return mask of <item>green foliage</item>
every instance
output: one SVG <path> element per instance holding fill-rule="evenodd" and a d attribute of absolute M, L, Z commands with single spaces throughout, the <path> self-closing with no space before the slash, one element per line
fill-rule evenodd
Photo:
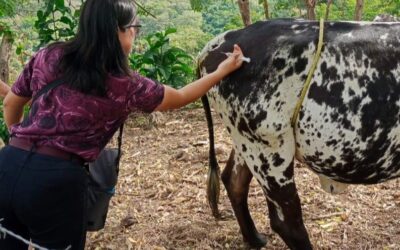
<path fill-rule="evenodd" d="M 163 32 L 157 32 L 146 37 L 144 44 L 138 44 L 139 47 L 144 46 L 142 54 L 140 52 L 132 54 L 129 59 L 131 64 L 131 67 L 143 75 L 176 88 L 184 86 L 189 79 L 193 78 L 193 70 L 190 65 L 193 61 L 192 57 L 188 55 L 185 51 L 177 47 L 171 46 L 168 36 L 171 34 L 176 32 L 176 28 L 170 28 Z"/>
<path fill-rule="evenodd" d="M 0 21 L 0 36 L 7 35 L 12 38 L 14 37 L 14 33 L 12 29 L 8 23 L 1 20 Z"/>
<path fill-rule="evenodd" d="M 10 28 L 14 25 L 7 19 L 7 16 L 10 16 L 14 14 L 15 10 L 15 6 L 16 2 L 8 0 L 0 0 L 0 36 L 4 36 L 5 35 L 9 37 L 7 38 L 14 38 L 14 32 L 12 28 Z"/>
<path fill-rule="evenodd" d="M 295 17 L 298 18 L 300 17 L 303 18 L 306 16 L 306 12 L 304 2 L 303 0 L 269 0 L 270 10 L 270 14 L 271 18 Z"/>
<path fill-rule="evenodd" d="M 190 4 L 192 9 L 199 12 L 205 9 L 214 2 L 210 0 L 190 0 Z M 218 2 L 224 2 L 222 1 L 216 1 L 213 3 Z"/>
<path fill-rule="evenodd" d="M 16 2 L 13 0 L 0 0 L 0 17 L 12 15 L 14 13 L 16 5 Z"/>
<path fill-rule="evenodd" d="M 363 13 L 363 20 L 373 20 L 377 14 L 388 14 L 396 16 L 400 16 L 400 0 L 383 1 L 379 0 L 366 0 Z"/>
<path fill-rule="evenodd" d="M 271 17 L 274 18 L 286 17 L 303 18 L 307 18 L 306 15 L 307 11 L 303 0 L 269 0 Z M 397 16 L 400 16 L 400 0 L 385 1 L 383 0 L 364 0 L 363 16 L 363 20 L 370 21 L 379 14 L 385 13 Z M 354 20 L 356 0 L 336 0 L 331 3 L 329 14 L 329 20 Z M 316 10 L 317 19 L 325 16 L 327 4 L 327 0 L 320 0 L 316 2 L 315 12 Z"/>
<path fill-rule="evenodd" d="M 238 6 L 236 1 L 230 1 L 227 0 L 223 1 L 215 1 L 203 6 L 202 12 L 203 22 L 202 28 L 205 33 L 209 33 L 214 36 L 228 30 L 237 29 L 243 27 L 243 23 Z M 252 21 L 255 22 L 259 20 L 265 20 L 263 6 L 259 4 L 259 0 L 250 0 L 250 8 Z"/>
<path fill-rule="evenodd" d="M 70 39 L 75 34 L 78 23 L 78 18 L 80 14 L 80 10 L 73 7 L 72 5 L 66 6 L 64 0 L 47 0 L 46 5 L 45 11 L 41 10 L 37 11 L 37 20 L 35 23 L 35 28 L 37 29 L 39 36 L 39 45 L 36 47 L 39 48 L 53 41 L 66 40 Z"/>
<path fill-rule="evenodd" d="M 207 41 L 209 41 L 213 35 L 207 33 L 202 30 L 202 17 L 201 13 L 195 12 L 191 9 L 190 2 L 186 0 L 168 0 L 152 1 L 146 0 L 148 1 L 142 1 L 145 8 L 155 15 L 156 19 L 149 16 L 140 16 L 141 22 L 144 26 L 141 31 L 145 35 L 147 35 L 166 30 L 169 27 L 177 27 L 177 32 L 170 35 L 170 41 L 171 45 L 181 48 L 194 57 L 203 48 Z"/>
<path fill-rule="evenodd" d="M 243 26 L 240 15 L 237 5 L 231 2 L 220 1 L 216 1 L 206 6 L 208 7 L 203 7 L 204 11 L 202 12 L 203 22 L 202 27 L 203 31 L 214 35 L 214 36 L 223 32 L 229 29 L 234 29 Z"/>

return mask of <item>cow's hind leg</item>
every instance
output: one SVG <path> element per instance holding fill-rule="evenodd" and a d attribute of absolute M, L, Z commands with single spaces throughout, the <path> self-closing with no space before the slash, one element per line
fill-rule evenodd
<path fill-rule="evenodd" d="M 267 199 L 271 227 L 283 240 L 290 249 L 311 249 L 312 247 L 307 232 L 303 223 L 300 200 L 296 188 L 294 180 L 294 155 L 295 151 L 293 134 L 290 132 L 283 134 L 275 138 L 267 138 L 269 142 L 262 141 L 258 141 L 246 143 L 246 150 L 237 153 L 242 156 L 249 167 L 253 175 L 261 185 Z M 235 146 L 236 150 L 241 148 Z"/>
<path fill-rule="evenodd" d="M 274 181 L 270 178 L 269 183 L 269 188 L 270 189 L 263 187 L 265 194 L 266 192 L 271 227 L 274 231 L 280 235 L 280 236 L 290 249 L 312 249 L 307 232 L 302 219 L 301 204 L 294 181 L 283 186 L 275 185 Z M 293 161 L 289 166 L 290 170 L 286 173 L 293 175 Z"/>
<path fill-rule="evenodd" d="M 248 201 L 247 203 L 250 182 L 253 176 L 249 170 L 246 164 L 240 164 L 237 162 L 235 162 L 235 155 L 234 150 L 232 150 L 228 161 L 224 170 L 222 174 L 222 180 L 224 184 L 226 189 L 234 211 L 235 215 L 237 219 L 245 242 L 247 242 L 251 247 L 260 248 L 266 245 L 267 242 L 264 236 L 259 233 L 258 232 L 251 217 L 248 207 Z"/>

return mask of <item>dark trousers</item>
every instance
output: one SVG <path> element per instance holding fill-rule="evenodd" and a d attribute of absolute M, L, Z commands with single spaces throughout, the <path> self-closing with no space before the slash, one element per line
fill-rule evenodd
<path fill-rule="evenodd" d="M 24 150 L 10 146 L 7 146 L 0 151 L 0 222 L 1 226 L 44 248 L 53 249 L 65 249 L 70 246 L 74 250 L 84 250 L 86 235 L 86 209 L 87 187 L 87 174 L 83 166 L 73 162 Z M 21 241 L 9 235 L 4 238 L 0 230 L 0 250 L 27 250 L 27 245 Z"/>

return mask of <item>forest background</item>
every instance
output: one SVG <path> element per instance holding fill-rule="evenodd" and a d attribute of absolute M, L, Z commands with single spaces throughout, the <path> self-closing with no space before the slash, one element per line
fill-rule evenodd
<path fill-rule="evenodd" d="M 372 21 L 378 14 L 388 14 L 400 17 L 400 0 L 250 0 L 142 0 L 137 2 L 142 26 L 140 37 L 135 41 L 134 50 L 130 57 L 130 63 L 132 68 L 147 76 L 177 88 L 181 87 L 195 78 L 195 60 L 199 52 L 210 39 L 218 34 L 228 30 L 241 28 L 255 22 L 275 18 L 293 18 L 316 19 L 323 17 L 330 20 L 357 20 Z M 83 0 L 0 0 L 0 79 L 11 85 L 16 80 L 24 65 L 35 52 L 42 47 L 54 41 L 61 41 L 70 39 L 76 31 L 80 10 Z M 0 138 L 7 142 L 8 134 L 1 111 L 0 116 Z M 0 100 L 0 109 L 2 104 Z"/>

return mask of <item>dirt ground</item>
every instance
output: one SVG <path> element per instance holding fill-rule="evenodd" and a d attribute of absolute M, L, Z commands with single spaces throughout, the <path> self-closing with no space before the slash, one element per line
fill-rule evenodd
<path fill-rule="evenodd" d="M 145 116 L 132 117 L 126 126 L 124 134 L 123 155 L 117 193 L 112 199 L 105 230 L 88 234 L 87 249 L 119 249 L 244 249 L 248 248 L 244 242 L 222 183 L 219 207 L 224 219 L 217 221 L 213 218 L 206 199 L 206 180 L 208 168 L 208 134 L 203 109 L 197 108 L 166 113 L 157 119 L 159 125 L 153 126 Z M 295 169 L 297 185 L 302 204 L 304 221 L 313 245 L 315 249 L 400 249 L 400 179 L 373 186 L 350 186 L 346 194 L 333 196 L 324 192 L 320 187 L 318 177 L 305 167 L 300 166 Z M 253 178 L 249 196 L 249 207 L 258 230 L 267 236 L 268 242 L 265 249 L 287 249 L 282 240 L 270 229 L 265 198 L 259 186 Z M 214 118 L 216 134 L 217 156 L 222 169 L 230 151 L 230 140 L 220 121 Z"/>

